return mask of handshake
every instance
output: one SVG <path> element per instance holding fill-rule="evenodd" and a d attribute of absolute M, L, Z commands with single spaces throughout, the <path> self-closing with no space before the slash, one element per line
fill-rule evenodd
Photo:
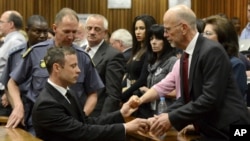
<path fill-rule="evenodd" d="M 147 134 L 145 133 L 149 133 L 149 132 L 155 136 L 161 136 L 165 133 L 171 128 L 171 124 L 169 120 L 168 115 L 167 113 L 163 113 L 159 115 L 156 115 L 153 117 L 147 119 L 137 118 L 134 119 L 124 124 L 126 132 L 127 133 L 137 132 L 137 131 Z M 125 103 L 124 103 L 121 109 L 121 114 L 122 114 L 124 118 L 129 117 L 133 112 L 137 110 L 140 104 L 142 104 L 142 103 L 139 97 L 134 95 Z"/>

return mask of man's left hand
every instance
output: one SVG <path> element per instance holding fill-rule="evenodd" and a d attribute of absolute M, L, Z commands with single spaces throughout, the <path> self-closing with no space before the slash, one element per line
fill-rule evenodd
<path fill-rule="evenodd" d="M 169 120 L 168 113 L 163 113 L 154 117 L 156 119 L 152 121 L 154 122 L 152 124 L 151 122 L 151 127 L 150 129 L 151 133 L 155 135 L 156 136 L 161 136 L 169 130 L 172 126 Z"/>

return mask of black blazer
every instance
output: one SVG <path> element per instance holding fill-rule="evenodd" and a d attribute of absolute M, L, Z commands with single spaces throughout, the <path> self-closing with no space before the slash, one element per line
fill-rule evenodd
<path fill-rule="evenodd" d="M 206 137 L 214 138 L 225 139 L 229 140 L 229 126 L 232 124 L 250 124 L 250 117 L 245 104 L 242 96 L 235 82 L 234 82 L 230 60 L 223 47 L 218 43 L 205 38 L 199 35 L 193 52 L 189 75 L 189 94 L 192 100 L 186 104 L 184 102 L 183 88 L 183 84 L 181 80 L 181 97 L 173 105 L 169 107 L 169 118 L 172 125 L 178 130 L 180 130 L 190 123 L 193 123 L 199 127 L 199 131 Z M 181 59 L 180 70 L 180 74 L 182 74 L 182 61 Z"/>
<path fill-rule="evenodd" d="M 125 71 L 125 60 L 123 54 L 117 50 L 110 46 L 104 41 L 95 54 L 92 59 L 101 78 L 105 86 L 105 88 L 98 91 L 98 101 L 96 106 L 91 116 L 97 116 L 101 114 L 106 114 L 117 110 L 120 109 L 119 105 L 121 100 L 122 88 L 122 81 Z"/>
<path fill-rule="evenodd" d="M 125 57 L 125 60 L 126 64 L 132 55 L 132 48 L 130 48 L 128 49 L 124 52 L 123 53 L 124 59 Z"/>
<path fill-rule="evenodd" d="M 52 86 L 48 83 L 46 83 L 45 87 L 37 99 L 34 105 L 32 113 L 32 118 L 33 124 L 37 137 L 38 137 L 46 141 L 78 141 L 82 140 L 87 141 L 114 140 L 112 141 L 121 140 L 125 140 L 125 127 L 120 123 L 124 122 L 122 115 L 119 111 L 108 114 L 108 115 L 97 118 L 90 118 L 85 115 L 78 101 L 74 96 L 74 98 L 77 105 L 77 109 L 73 109 L 69 102 Z M 118 124 L 111 124 L 116 123 Z"/>

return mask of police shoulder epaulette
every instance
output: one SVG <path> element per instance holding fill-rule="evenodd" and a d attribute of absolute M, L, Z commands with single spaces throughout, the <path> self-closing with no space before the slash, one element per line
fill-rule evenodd
<path fill-rule="evenodd" d="M 43 47 L 49 45 L 49 42 L 45 41 L 43 42 L 38 43 L 35 45 L 30 47 L 23 53 L 22 57 L 24 58 L 31 52 L 33 48 Z"/>
<path fill-rule="evenodd" d="M 14 53 L 22 50 L 25 49 L 25 46 L 18 46 L 13 48 L 8 52 L 10 56 L 12 54 Z"/>
<path fill-rule="evenodd" d="M 34 47 L 31 47 L 29 48 L 23 53 L 22 58 L 24 58 L 30 53 L 33 48 Z"/>

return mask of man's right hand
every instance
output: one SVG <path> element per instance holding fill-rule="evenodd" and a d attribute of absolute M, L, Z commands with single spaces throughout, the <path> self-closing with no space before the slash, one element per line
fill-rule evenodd
<path fill-rule="evenodd" d="M 126 132 L 127 133 L 134 133 L 138 131 L 144 133 L 145 133 L 149 132 L 150 128 L 150 124 L 148 120 L 146 119 L 137 118 L 133 120 L 124 124 Z"/>
<path fill-rule="evenodd" d="M 5 93 L 4 93 L 1 98 L 1 103 L 3 107 L 7 107 L 9 104 L 9 102 Z"/>
<path fill-rule="evenodd" d="M 123 105 L 121 109 L 120 110 L 121 113 L 123 117 L 129 117 L 132 113 L 138 109 L 139 105 L 139 98 L 137 96 L 133 95 L 134 96 L 131 96 L 129 100 L 125 103 Z"/>
<path fill-rule="evenodd" d="M 24 109 L 22 103 L 21 105 L 15 106 L 14 109 L 13 109 L 11 114 L 8 119 L 7 123 L 5 127 L 10 128 L 16 128 L 19 124 L 20 122 L 23 126 L 25 125 L 24 122 Z"/>

